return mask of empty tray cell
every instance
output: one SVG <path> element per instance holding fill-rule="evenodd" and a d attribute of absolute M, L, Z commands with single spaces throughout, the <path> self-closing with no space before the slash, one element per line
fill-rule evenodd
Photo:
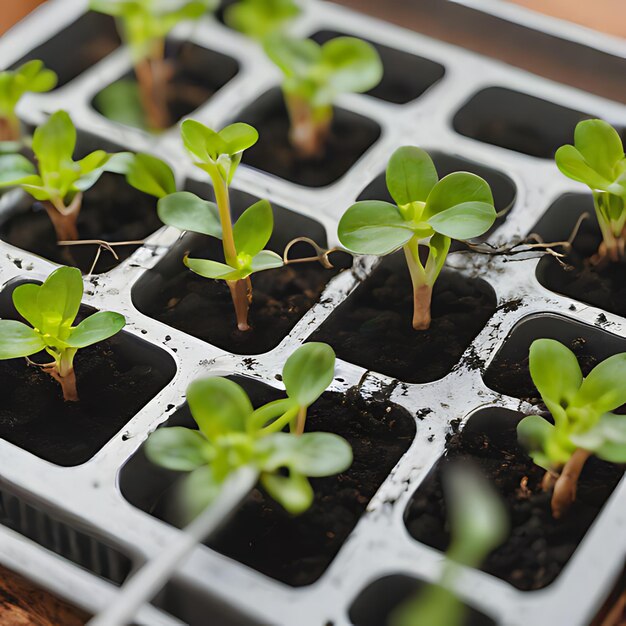
<path fill-rule="evenodd" d="M 461 134 L 474 139 L 536 157 L 551 159 L 559 147 L 573 141 L 575 125 L 581 120 L 590 117 L 586 114 L 527 94 L 500 87 L 489 87 L 478 92 L 455 114 L 453 121 L 453 128 Z"/>
<path fill-rule="evenodd" d="M 500 393 L 518 398 L 530 399 L 538 397 L 538 393 L 530 377 L 528 366 L 529 349 L 534 340 L 542 338 L 554 339 L 561 342 L 575 353 L 585 376 L 598 363 L 617 353 L 626 352 L 626 338 L 620 337 L 598 328 L 559 315 L 544 314 L 530 316 L 519 322 L 513 329 L 487 369 L 484 375 L 484 381 L 491 388 Z"/>
<path fill-rule="evenodd" d="M 367 92 L 368 95 L 396 104 L 406 104 L 416 99 L 444 76 L 445 70 L 441 64 L 410 53 L 374 42 L 367 41 L 376 48 L 381 58 L 384 68 L 383 78 L 377 86 Z M 331 30 L 322 30 L 312 35 L 311 39 L 321 44 L 337 37 L 352 36 Z"/>
<path fill-rule="evenodd" d="M 542 258 L 537 267 L 536 277 L 545 288 L 619 315 L 626 316 L 626 260 L 618 262 L 595 263 L 593 257 L 597 254 L 602 237 L 595 213 L 591 194 L 568 193 L 561 196 L 553 203 L 531 231 L 541 236 L 544 242 L 554 242 L 565 241 L 569 239 L 582 215 L 586 213 L 588 216 L 581 224 L 568 255 L 559 263 L 554 257 L 547 255 Z"/>
<path fill-rule="evenodd" d="M 287 513 L 258 487 L 253 490 L 225 527 L 209 539 L 207 545 L 215 550 L 286 584 L 296 587 L 312 584 L 323 574 L 364 512 L 370 500 L 412 442 L 415 432 L 415 421 L 403 408 L 384 402 L 366 402 L 355 390 L 345 394 L 325 393 L 308 411 L 306 431 L 334 432 L 345 438 L 352 446 L 354 457 L 351 467 L 340 475 L 310 480 L 316 497 L 312 507 L 301 515 L 295 517 Z M 120 471 L 120 486 L 124 497 L 135 506 L 174 525 L 181 523 L 176 494 L 176 482 L 184 475 L 151 465 L 141 447 Z M 235 381 L 245 387 L 255 408 L 285 395 L 281 392 L 250 379 L 236 377 Z M 186 405 L 173 414 L 165 425 L 196 427 Z"/>
<path fill-rule="evenodd" d="M 94 12 L 87 12 L 61 31 L 29 52 L 11 67 L 15 68 L 30 60 L 39 59 L 43 61 L 45 65 L 56 72 L 59 78 L 58 87 L 63 86 L 90 68 L 117 48 L 121 44 L 114 19 L 110 16 Z"/>

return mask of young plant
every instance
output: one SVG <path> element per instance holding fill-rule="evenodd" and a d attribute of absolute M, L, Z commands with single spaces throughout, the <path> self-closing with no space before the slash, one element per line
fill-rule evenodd
<path fill-rule="evenodd" d="M 595 210 L 603 238 L 597 257 L 598 261 L 608 258 L 612 263 L 624 259 L 626 243 L 626 159 L 621 138 L 615 129 L 605 121 L 597 119 L 580 121 L 575 128 L 574 145 L 564 145 L 557 150 L 555 158 L 559 170 L 568 177 L 589 186 L 592 192 Z"/>
<path fill-rule="evenodd" d="M 446 556 L 439 584 L 428 585 L 423 591 L 400 606 L 392 614 L 388 626 L 461 626 L 465 621 L 466 609 L 451 589 L 459 571 L 459 564 L 473 568 L 479 567 L 486 557 L 506 539 L 509 529 L 507 514 L 503 504 L 486 479 L 471 466 L 458 464 L 448 466 L 443 476 L 445 494 L 451 529 L 451 543 Z"/>
<path fill-rule="evenodd" d="M 212 181 L 217 203 L 204 201 L 190 192 L 174 193 L 161 199 L 158 204 L 158 215 L 165 224 L 184 230 L 211 236 L 222 240 L 225 263 L 202 259 L 184 258 L 185 265 L 194 272 L 204 277 L 226 281 L 232 296 L 239 330 L 246 331 L 250 329 L 248 322 L 248 312 L 252 297 L 251 275 L 256 272 L 281 267 L 283 263 L 282 258 L 274 252 L 264 249 L 273 232 L 273 215 L 271 206 L 268 201 L 262 200 L 248 207 L 233 226 L 231 217 L 229 187 L 242 157 L 243 151 L 255 144 L 258 139 L 258 133 L 253 127 L 242 123 L 233 124 L 217 132 L 193 120 L 185 120 L 182 125 L 182 137 L 185 147 L 194 159 L 194 164 L 207 173 Z"/>
<path fill-rule="evenodd" d="M 414 309 L 412 325 L 417 331 L 430 327 L 432 290 L 446 259 L 452 239 L 467 240 L 484 234 L 493 224 L 496 218 L 492 193 L 487 182 L 478 176 L 467 172 L 452 173 L 439 180 L 434 164 L 426 152 L 416 147 L 400 147 L 391 157 L 386 172 L 387 187 L 396 204 L 380 201 L 361 201 L 350 207 L 341 219 L 338 228 L 338 239 L 348 250 L 360 254 L 384 256 L 403 248 L 412 281 Z M 420 257 L 420 246 L 427 247 L 428 255 L 424 264 Z"/>
<path fill-rule="evenodd" d="M 350 37 L 339 37 L 320 45 L 310 39 L 296 39 L 280 35 L 276 35 L 265 39 L 264 47 L 268 56 L 285 74 L 282 88 L 291 125 L 290 141 L 302 158 L 319 157 L 324 154 L 333 118 L 333 106 L 338 94 L 364 92 L 376 86 L 382 78 L 383 67 L 379 54 L 373 46 L 362 40 Z"/>
<path fill-rule="evenodd" d="M 60 267 L 49 275 L 42 285 L 24 284 L 15 288 L 12 297 L 16 310 L 31 326 L 12 320 L 0 320 L 0 360 L 29 357 L 45 350 L 54 360 L 41 366 L 42 370 L 50 375 L 61 385 L 65 401 L 79 401 L 74 370 L 74 358 L 78 350 L 109 338 L 121 330 L 125 324 L 125 317 L 115 312 L 96 312 L 75 326 L 73 324 L 79 311 L 83 292 L 83 283 L 80 271 L 76 268 Z"/>
<path fill-rule="evenodd" d="M 57 85 L 57 75 L 51 70 L 45 68 L 43 62 L 39 60 L 33 60 L 25 63 L 15 70 L 7 70 L 0 72 L 0 142 L 18 142 L 21 138 L 20 122 L 16 114 L 16 108 L 23 95 L 30 92 L 35 93 L 40 93 L 49 91 Z"/>
<path fill-rule="evenodd" d="M 42 203 L 54 227 L 59 241 L 78 240 L 77 219 L 81 209 L 83 193 L 93 186 L 104 171 L 121 172 L 128 155 L 124 153 L 113 155 L 101 150 L 95 151 L 78 161 L 72 160 L 77 138 L 76 130 L 68 114 L 64 111 L 57 111 L 42 125 L 35 130 L 32 146 L 37 162 L 37 166 L 33 165 L 28 159 L 18 154 L 0 156 L 0 187 L 18 186 Z"/>
<path fill-rule="evenodd" d="M 235 4 L 226 7 L 224 18 L 228 26 L 252 38 L 262 41 L 267 37 L 283 31 L 286 25 L 301 13 L 301 9 L 294 0 L 240 0 Z"/>
<path fill-rule="evenodd" d="M 95 11 L 111 15 L 119 20 L 122 37 L 129 47 L 138 83 L 141 101 L 150 127 L 155 130 L 167 128 L 169 121 L 167 102 L 167 85 L 171 72 L 165 60 L 165 40 L 167 36 L 176 25 L 184 21 L 196 20 L 217 7 L 219 0 L 90 0 L 90 8 Z"/>
<path fill-rule="evenodd" d="M 254 410 L 248 395 L 237 383 L 225 378 L 211 378 L 194 381 L 187 390 L 187 403 L 199 430 L 182 427 L 159 428 L 148 438 L 145 452 L 151 461 L 170 470 L 191 472 L 184 482 L 183 495 L 186 506 L 197 512 L 209 504 L 218 494 L 223 484 L 230 475 L 243 466 L 252 467 L 258 474 L 261 483 L 270 496 L 292 514 L 302 513 L 311 506 L 314 495 L 308 478 L 329 476 L 345 471 L 352 462 L 351 446 L 338 435 L 323 432 L 301 433 L 303 411 L 321 395 L 333 378 L 335 356 L 329 345 L 312 343 L 300 347 L 288 360 L 283 371 L 288 397 L 272 402 Z M 292 432 L 283 432 L 288 425 Z"/>
<path fill-rule="evenodd" d="M 584 378 L 574 352 L 553 339 L 537 339 L 530 346 L 529 365 L 531 377 L 552 417 L 554 424 L 537 415 L 528 415 L 517 426 L 518 437 L 536 464 L 546 470 L 542 486 L 546 491 L 553 490 L 551 505 L 553 516 L 559 519 L 575 501 L 578 480 L 587 459 L 592 455 L 609 462 L 626 463 L 626 415 L 619 415 L 611 412 L 626 403 L 626 353 L 617 354 L 600 363 Z"/>

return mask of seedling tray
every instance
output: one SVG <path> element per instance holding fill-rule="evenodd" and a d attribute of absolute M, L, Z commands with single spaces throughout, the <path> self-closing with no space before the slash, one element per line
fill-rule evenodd
<path fill-rule="evenodd" d="M 547 279 L 546 260 L 535 253 L 505 256 L 458 252 L 448 258 L 449 273 L 481 286 L 487 312 L 457 350 L 430 373 L 391 371 L 350 361 L 341 347 L 332 393 L 355 392 L 404 424 L 405 441 L 355 525 L 332 549 L 331 560 L 306 584 L 286 584 L 207 547 L 198 546 L 157 597 L 136 615 L 136 624 L 214 623 L 223 626 L 246 624 L 312 625 L 376 624 L 395 601 L 419 585 L 438 580 L 443 553 L 413 538 L 406 527 L 416 492 L 428 482 L 446 447 L 446 435 L 469 422 L 498 426 L 503 418 L 538 410 L 489 378 L 501 359 L 521 360 L 532 336 L 587 337 L 589 351 L 602 358 L 626 348 L 626 312 L 616 303 L 601 309 L 583 294 L 564 295 Z M 287 356 L 310 336 L 328 334 L 358 295 L 386 266 L 366 257 L 339 273 L 329 273 L 322 295 L 278 337 L 254 350 L 219 340 L 206 341 L 156 319 L 153 307 L 160 283 L 186 242 L 173 228 L 159 228 L 117 266 L 86 278 L 84 305 L 123 312 L 129 322 L 125 330 L 171 379 L 87 462 L 65 468 L 0 439 L 0 561 L 94 615 L 115 601 L 118 584 L 177 538 L 181 531 L 151 513 L 147 494 L 161 489 L 163 475 L 142 461 L 140 449 L 148 434 L 166 420 L 184 420 L 184 391 L 191 380 L 208 375 L 236 376 L 270 394 L 280 387 L 279 373 Z M 234 186 L 243 196 L 267 197 L 276 208 L 278 239 L 298 234 L 324 238 L 335 246 L 337 219 L 356 198 L 380 188 L 379 177 L 392 150 L 411 143 L 437 153 L 439 167 L 475 169 L 495 186 L 497 209 L 511 209 L 488 238 L 493 245 L 519 240 L 538 227 L 548 239 L 568 237 L 568 223 L 555 211 L 565 194 L 583 194 L 585 189 L 560 175 L 550 157 L 556 147 L 571 140 L 574 124 L 584 116 L 599 116 L 619 127 L 626 128 L 626 110 L 618 104 L 327 3 L 309 0 L 293 31 L 322 40 L 332 31 L 359 36 L 379 45 L 389 69 L 386 82 L 372 94 L 342 96 L 338 104 L 347 123 L 362 120 L 370 146 L 341 171 L 308 186 L 243 165 Z M 129 61 L 107 19 L 87 13 L 85 0 L 52 0 L 0 40 L 0 64 L 5 67 L 38 55 L 62 73 L 62 85 L 51 93 L 27 97 L 19 111 L 24 122 L 34 126 L 59 107 L 71 113 L 84 146 L 93 141 L 162 156 L 174 166 L 180 186 L 197 188 L 202 183 L 183 151 L 176 127 L 157 137 L 110 122 L 92 107 L 93 97 L 105 86 L 129 73 Z M 477 623 L 587 626 L 617 581 L 626 555 L 626 481 L 620 480 L 556 580 L 541 590 L 523 590 L 485 572 L 464 568 L 455 588 L 460 598 L 478 613 Z M 253 43 L 209 17 L 193 28 L 177 30 L 174 38 L 229 57 L 237 73 L 192 115 L 215 128 L 261 111 L 281 78 Z M 0 279 L 3 288 L 20 281 L 41 281 L 56 265 L 1 240 Z M 8 192 L 0 198 L 0 230 L 30 205 L 19 192 Z M 611 68 L 626 69 L 626 46 L 613 44 Z M 78 51 L 99 37 L 90 64 L 83 64 Z M 578 51 L 582 59 L 594 43 L 587 34 Z M 240 519 L 236 510 L 223 510 L 224 519 Z M 438 359 L 439 346 L 419 359 Z"/>

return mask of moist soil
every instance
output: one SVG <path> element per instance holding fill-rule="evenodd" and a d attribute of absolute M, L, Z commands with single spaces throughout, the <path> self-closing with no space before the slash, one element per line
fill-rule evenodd
<path fill-rule="evenodd" d="M 551 494 L 542 492 L 540 485 L 544 470 L 536 466 L 517 442 L 516 426 L 523 415 L 503 410 L 499 413 L 492 411 L 482 425 L 472 424 L 473 417 L 462 432 L 454 432 L 449 438 L 445 455 L 438 463 L 414 496 L 406 514 L 406 524 L 411 536 L 427 545 L 445 552 L 449 544 L 448 518 L 441 483 L 441 473 L 450 462 L 473 462 L 489 478 L 505 501 L 512 528 L 508 540 L 484 561 L 483 570 L 508 582 L 521 590 L 541 589 L 553 582 L 565 566 L 622 476 L 625 467 L 591 458 L 587 463 L 579 481 L 577 500 L 565 517 L 558 521 L 553 519 L 550 508 Z M 526 490 L 521 487 L 522 479 L 527 479 Z"/>
<path fill-rule="evenodd" d="M 142 240 L 162 226 L 156 212 L 156 200 L 130 187 L 120 175 L 104 174 L 93 188 L 85 192 L 82 208 L 78 218 L 78 231 L 81 239 L 96 239 L 112 242 Z M 58 246 L 55 231 L 46 212 L 36 201 L 27 212 L 14 215 L 0 226 L 0 237 L 8 243 L 59 264 L 77 266 L 85 273 L 90 270 L 97 252 L 97 245 Z M 119 261 L 115 259 L 110 252 L 103 250 L 93 273 L 102 273 L 110 270 L 132 254 L 139 246 L 116 246 Z"/>
<path fill-rule="evenodd" d="M 0 410 L 0 437 L 43 459 L 62 466 L 75 466 L 87 461 L 169 382 L 171 377 L 147 359 L 138 360 L 128 348 L 120 351 L 119 346 L 124 339 L 117 337 L 79 351 L 75 359 L 75 368 L 80 401 L 75 403 L 64 402 L 59 384 L 36 367 L 29 367 L 23 359 L 0 361 L 0 377 L 3 382 L 3 401 Z M 51 360 L 45 353 L 32 358 L 41 364 Z"/>
<path fill-rule="evenodd" d="M 306 432 L 323 431 L 339 434 L 349 442 L 353 449 L 354 461 L 347 471 L 336 476 L 311 480 L 315 495 L 313 506 L 302 515 L 292 516 L 267 496 L 261 488 L 255 488 L 227 524 L 207 545 L 223 554 L 278 580 L 295 587 L 311 584 L 322 575 L 356 524 L 374 494 L 412 442 L 415 432 L 414 421 L 406 411 L 384 402 L 366 402 L 354 389 L 344 394 L 326 393 L 308 409 Z M 121 474 L 121 485 L 124 495 L 134 504 L 164 520 L 178 525 L 175 482 L 181 474 L 150 466 L 147 475 L 145 455 L 140 450 Z M 285 395 L 264 385 L 243 379 L 236 379 L 249 393 L 255 407 Z M 168 420 L 168 425 L 196 426 L 186 408 Z M 152 496 L 152 503 L 145 498 L 146 485 Z M 141 481 L 143 488 L 130 484 L 131 480 Z M 154 480 L 159 481 L 159 489 L 155 488 Z"/>
<path fill-rule="evenodd" d="M 205 278 L 193 273 L 184 266 L 181 259 L 180 270 L 165 279 L 148 304 L 141 307 L 142 312 L 170 326 L 231 352 L 239 354 L 259 354 L 269 351 L 278 345 L 310 308 L 317 302 L 327 283 L 338 272 L 326 270 L 317 262 L 297 264 L 255 274 L 251 277 L 253 288 L 253 299 L 249 314 L 251 330 L 243 332 L 237 329 L 234 310 L 230 291 L 225 282 Z"/>
<path fill-rule="evenodd" d="M 425 331 L 415 331 L 411 324 L 413 311 L 412 290 L 409 273 L 403 256 L 397 253 L 384 259 L 368 279 L 341 305 L 332 314 L 312 336 L 311 340 L 326 342 L 332 345 L 339 357 L 355 364 L 410 383 L 423 383 L 436 380 L 447 375 L 496 309 L 496 297 L 490 286 L 480 279 L 470 279 L 457 272 L 444 269 L 436 283 L 433 294 L 431 327 Z"/>
<path fill-rule="evenodd" d="M 280 90 L 276 89 L 268 93 L 240 115 L 241 120 L 253 125 L 259 132 L 260 138 L 256 145 L 246 151 L 243 158 L 245 164 L 301 185 L 311 187 L 323 187 L 335 182 L 346 173 L 380 136 L 380 128 L 376 123 L 366 118 L 339 108 L 335 108 L 331 131 L 325 153 L 319 158 L 300 158 L 289 141 L 289 119 Z"/>

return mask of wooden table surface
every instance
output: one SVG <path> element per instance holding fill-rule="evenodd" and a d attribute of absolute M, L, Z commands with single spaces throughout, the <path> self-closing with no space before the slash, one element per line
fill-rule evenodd
<path fill-rule="evenodd" d="M 441 0 L 338 0 L 343 4 L 434 37 L 495 57 L 554 79 L 563 81 L 626 102 L 626 76 L 615 83 L 602 75 L 581 75 L 581 68 L 569 67 L 566 58 L 546 58 L 540 56 L 546 51 L 522 47 L 502 36 L 495 29 L 487 33 L 475 29 L 471 19 L 460 25 L 447 18 L 451 11 L 460 9 Z M 0 567 L 0 626 L 79 626 L 85 623 L 87 615 L 38 588 L 20 576 Z M 626 0 L 511 0 L 523 6 L 578 23 L 615 36 L 626 37 Z M 14 24 L 43 0 L 3 0 L 0 15 L 0 34 Z"/>

